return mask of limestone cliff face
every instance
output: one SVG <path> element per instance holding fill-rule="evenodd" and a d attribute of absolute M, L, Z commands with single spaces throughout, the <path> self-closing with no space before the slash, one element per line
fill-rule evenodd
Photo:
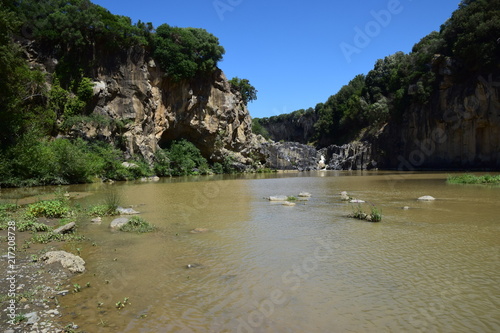
<path fill-rule="evenodd" d="M 440 81 L 439 90 L 434 93 L 432 99 L 425 105 L 413 105 L 405 111 L 401 120 L 390 122 L 376 143 L 385 154 L 377 157 L 381 166 L 387 168 L 396 168 L 402 170 L 412 170 L 425 168 L 440 169 L 500 169 L 500 77 L 494 73 L 486 75 L 478 75 L 466 80 L 457 81 L 457 71 L 451 59 L 440 59 L 436 56 L 436 61 L 440 61 L 439 67 Z"/>
<path fill-rule="evenodd" d="M 318 119 L 317 113 L 312 112 L 302 114 L 287 114 L 268 118 L 264 118 L 260 120 L 261 125 L 267 130 L 272 140 L 277 141 L 285 141 L 306 143 L 312 141 L 315 133 L 314 125 Z"/>
<path fill-rule="evenodd" d="M 94 101 L 92 113 L 112 119 L 111 124 L 103 126 L 91 123 L 86 124 L 79 134 L 89 138 L 98 138 L 120 143 L 125 150 L 128 156 L 141 155 L 150 161 L 157 149 L 166 145 L 173 140 L 184 138 L 194 143 L 201 151 L 204 156 L 213 160 L 219 160 L 232 151 L 237 154 L 243 162 L 252 149 L 248 149 L 255 140 L 255 136 L 251 132 L 251 119 L 249 113 L 238 92 L 232 91 L 229 83 L 222 71 L 218 70 L 210 76 L 175 82 L 166 76 L 159 68 L 154 61 L 146 56 L 142 48 L 128 51 L 126 58 L 111 68 L 100 67 L 94 83 Z"/>

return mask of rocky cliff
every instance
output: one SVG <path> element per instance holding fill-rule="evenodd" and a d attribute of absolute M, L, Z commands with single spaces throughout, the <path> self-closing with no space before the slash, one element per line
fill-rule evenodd
<path fill-rule="evenodd" d="M 72 130 L 74 134 L 90 139 L 96 138 L 121 144 L 129 157 L 138 154 L 151 161 L 155 152 L 158 148 L 167 146 L 171 141 L 184 138 L 194 143 L 201 151 L 204 156 L 214 161 L 218 161 L 230 154 L 242 163 L 251 163 L 249 157 L 256 139 L 251 130 L 251 117 L 239 93 L 233 90 L 222 71 L 217 70 L 209 76 L 175 82 L 167 77 L 159 68 L 153 59 L 149 58 L 143 48 L 135 48 L 128 51 L 121 61 L 108 67 L 104 66 L 99 68 L 94 82 L 94 97 L 91 113 L 113 121 L 105 123 L 88 122 L 79 127 L 75 126 Z"/>
<path fill-rule="evenodd" d="M 315 133 L 314 125 L 318 119 L 317 114 L 312 110 L 308 112 L 294 112 L 290 114 L 285 114 L 268 118 L 263 118 L 259 119 L 260 124 L 266 129 L 271 139 L 275 141 L 283 141 L 307 143 L 313 141 L 313 137 Z"/>
<path fill-rule="evenodd" d="M 423 105 L 411 105 L 403 114 L 402 119 L 391 121 L 377 140 L 377 144 L 385 154 L 377 157 L 379 163 L 382 167 L 403 170 L 430 169 L 500 169 L 500 77 L 499 73 L 494 73 L 472 76 L 465 80 L 459 76 L 458 66 L 452 59 L 436 56 L 434 62 L 439 68 L 439 89 L 433 93 L 430 101 Z"/>

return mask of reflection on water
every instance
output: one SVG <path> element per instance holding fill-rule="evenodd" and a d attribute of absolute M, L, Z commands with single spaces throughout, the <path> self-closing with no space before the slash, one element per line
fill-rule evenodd
<path fill-rule="evenodd" d="M 87 272 L 74 278 L 71 282 L 92 286 L 60 299 L 66 310 L 65 321 L 75 321 L 87 332 L 490 332 L 500 331 L 500 187 L 445 185 L 446 174 L 425 173 L 409 174 L 383 173 L 318 172 L 306 174 L 289 174 L 224 178 L 202 177 L 188 181 L 170 180 L 158 183 L 129 183 L 106 185 L 73 186 L 68 190 L 95 194 L 80 200 L 83 205 L 98 202 L 110 190 L 119 192 L 125 205 L 134 205 L 144 218 L 159 227 L 159 232 L 140 235 L 109 231 L 109 218 L 99 226 L 82 220 L 80 230 L 92 239 L 81 251 L 87 263 Z M 354 197 L 367 201 L 366 210 L 373 204 L 382 209 L 384 220 L 380 223 L 371 223 L 345 218 L 355 207 L 340 200 L 338 193 L 345 190 Z M 263 199 L 271 195 L 296 195 L 304 190 L 313 194 L 309 201 L 300 201 L 292 208 Z M 438 199 L 434 202 L 417 202 L 416 197 L 431 195 Z M 120 311 L 114 305 L 125 298 L 131 302 Z M 193 228 L 208 228 L 211 232 L 199 234 L 189 233 Z"/>

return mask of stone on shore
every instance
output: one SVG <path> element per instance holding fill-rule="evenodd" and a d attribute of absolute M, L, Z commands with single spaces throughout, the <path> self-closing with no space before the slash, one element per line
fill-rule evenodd
<path fill-rule="evenodd" d="M 51 251 L 43 255 L 41 259 L 47 263 L 45 264 L 50 264 L 59 262 L 63 267 L 67 269 L 72 273 L 81 273 L 85 271 L 85 261 L 78 256 L 72 254 L 65 251 Z"/>

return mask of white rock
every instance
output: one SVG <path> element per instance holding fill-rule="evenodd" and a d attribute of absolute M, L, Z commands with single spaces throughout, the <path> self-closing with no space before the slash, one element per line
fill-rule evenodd
<path fill-rule="evenodd" d="M 41 259 L 48 264 L 59 262 L 62 266 L 68 270 L 73 273 L 81 273 L 85 271 L 85 261 L 80 257 L 64 251 L 51 251 L 43 255 Z"/>
<path fill-rule="evenodd" d="M 269 199 L 269 201 L 287 201 L 288 197 L 286 196 L 270 196 Z"/>
<path fill-rule="evenodd" d="M 294 206 L 297 204 L 295 203 L 286 201 L 286 202 L 283 203 L 284 206 Z"/>
<path fill-rule="evenodd" d="M 423 201 L 432 201 L 437 200 L 434 197 L 430 196 L 426 195 L 428 196 L 423 196 L 418 198 L 418 200 Z"/>
<path fill-rule="evenodd" d="M 357 199 L 354 199 L 349 202 L 351 203 L 365 203 L 365 201 Z"/>
<path fill-rule="evenodd" d="M 297 196 L 302 197 L 311 197 L 311 194 L 307 192 L 302 192 Z"/>

